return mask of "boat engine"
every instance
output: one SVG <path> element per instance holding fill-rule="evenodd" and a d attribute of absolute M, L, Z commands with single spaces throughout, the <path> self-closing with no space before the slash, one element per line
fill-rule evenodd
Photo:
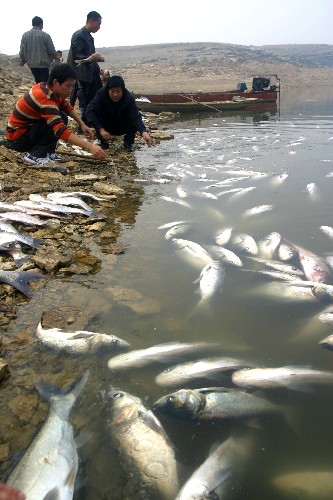
<path fill-rule="evenodd" d="M 260 77 L 254 77 L 252 83 L 252 89 L 255 91 L 261 91 L 268 88 L 270 85 L 270 78 Z"/>

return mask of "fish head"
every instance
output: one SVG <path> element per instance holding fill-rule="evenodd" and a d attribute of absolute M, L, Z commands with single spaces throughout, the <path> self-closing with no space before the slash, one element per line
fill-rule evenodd
<path fill-rule="evenodd" d="M 109 409 L 112 423 L 114 425 L 123 423 L 124 421 L 128 421 L 136 417 L 139 409 L 142 405 L 140 398 L 139 398 L 124 391 L 119 390 L 113 387 L 105 394 L 105 399 L 110 405 Z"/>
<path fill-rule="evenodd" d="M 154 409 L 163 413 L 171 413 L 177 416 L 185 418 L 193 418 L 204 408 L 206 401 L 205 395 L 193 390 L 182 389 L 180 390 L 162 397 L 153 404 Z"/>

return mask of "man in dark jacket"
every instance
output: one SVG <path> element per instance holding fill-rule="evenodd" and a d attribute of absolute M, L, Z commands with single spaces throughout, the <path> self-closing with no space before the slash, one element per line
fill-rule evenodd
<path fill-rule="evenodd" d="M 139 132 L 148 146 L 154 146 L 155 142 L 149 133 L 142 120 L 141 115 L 138 110 L 133 96 L 125 87 L 124 79 L 120 76 L 115 75 L 109 78 L 105 86 L 99 90 L 93 100 L 88 105 L 86 112 L 87 123 L 96 130 L 96 134 L 101 143 L 102 149 L 108 149 L 110 140 L 112 135 L 124 135 L 124 146 L 126 150 L 130 152 L 134 151 L 134 141 L 136 132 Z"/>
<path fill-rule="evenodd" d="M 100 69 L 98 62 L 104 61 L 103 57 L 95 51 L 94 39 L 90 33 L 96 33 L 100 28 L 102 19 L 100 14 L 95 11 L 88 12 L 86 23 L 84 27 L 74 33 L 71 40 L 71 44 L 68 56 L 67 61 L 77 73 L 78 77 L 78 81 L 82 94 L 84 104 L 82 118 L 85 123 L 86 121 L 85 110 L 90 101 L 92 100 L 96 93 L 102 86 L 100 75 Z M 72 95 L 70 100 L 71 104 L 75 104 L 76 96 Z M 73 93 L 77 92 L 79 87 L 75 86 Z"/>

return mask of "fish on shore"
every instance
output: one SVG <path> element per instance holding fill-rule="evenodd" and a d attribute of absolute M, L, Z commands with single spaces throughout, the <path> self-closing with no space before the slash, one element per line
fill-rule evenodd
<path fill-rule="evenodd" d="M 69 421 L 69 415 L 72 408 L 82 391 L 88 379 L 89 374 L 87 370 L 78 382 L 66 392 L 49 393 L 42 383 L 37 387 L 43 397 L 49 399 L 50 405 L 49 415 L 43 426 L 21 459 L 8 478 L 5 483 L 24 492 L 27 500 L 48 499 L 72 499 L 74 491 L 74 485 L 78 467 L 78 456 L 73 434 L 73 428 Z"/>
<path fill-rule="evenodd" d="M 112 370 L 124 370 L 130 368 L 140 368 L 155 362 L 162 363 L 167 363 L 177 358 L 203 351 L 216 348 L 218 344 L 203 342 L 189 343 L 169 342 L 142 349 L 134 350 L 115 356 L 109 360 L 108 367 Z"/>
<path fill-rule="evenodd" d="M 110 434 L 111 442 L 117 455 L 118 463 L 124 473 L 128 478 L 127 487 L 128 491 L 124 492 L 124 498 L 154 498 L 164 500 L 174 500 L 179 489 L 177 463 L 174 450 L 158 418 L 144 406 L 140 398 L 123 391 L 111 388 L 104 398 L 108 404 L 107 429 Z"/>
<path fill-rule="evenodd" d="M 96 353 L 102 351 L 111 351 L 129 348 L 129 344 L 122 339 L 113 335 L 88 331 L 80 331 L 70 332 L 64 331 L 58 328 L 43 329 L 42 324 L 39 323 L 36 330 L 36 336 L 43 344 L 54 349 L 74 354 L 79 354 Z"/>

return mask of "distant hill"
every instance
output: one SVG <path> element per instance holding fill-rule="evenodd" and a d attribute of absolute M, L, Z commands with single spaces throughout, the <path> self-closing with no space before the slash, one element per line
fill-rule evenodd
<path fill-rule="evenodd" d="M 101 66 L 110 69 L 113 74 L 120 74 L 124 77 L 127 87 L 136 92 L 146 92 L 212 90 L 218 90 L 236 88 L 237 83 L 245 82 L 250 86 L 253 75 L 263 75 L 278 74 L 284 86 L 303 86 L 327 84 L 331 84 L 333 77 L 333 45 L 316 44 L 294 45 L 276 45 L 248 46 L 231 44 L 202 42 L 203 43 L 180 43 L 111 47 L 104 47 L 96 49 L 103 54 L 105 61 Z M 17 57 L 11 57 L 0 54 L 0 65 L 14 71 L 29 73 L 27 67 L 23 69 L 17 66 Z M 67 50 L 63 50 L 65 61 L 67 56 Z"/>

